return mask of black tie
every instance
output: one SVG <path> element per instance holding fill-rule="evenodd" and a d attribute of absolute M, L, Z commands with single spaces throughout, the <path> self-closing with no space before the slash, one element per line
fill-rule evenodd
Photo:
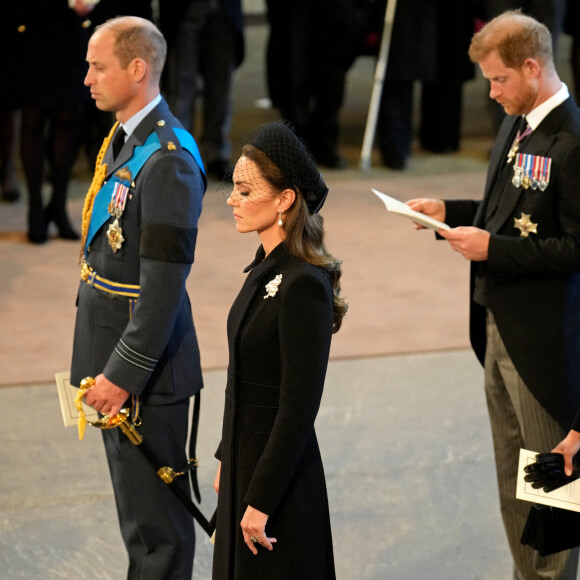
<path fill-rule="evenodd" d="M 112 145 L 113 149 L 113 157 L 115 160 L 118 156 L 125 142 L 125 138 L 126 134 L 123 128 L 121 126 L 115 134 Z"/>

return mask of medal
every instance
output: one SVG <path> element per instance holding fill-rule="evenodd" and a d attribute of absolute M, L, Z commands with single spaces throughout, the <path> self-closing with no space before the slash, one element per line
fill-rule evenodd
<path fill-rule="evenodd" d="M 512 185 L 518 189 L 522 184 L 522 178 L 524 174 L 523 162 L 524 158 L 524 154 L 517 154 L 515 157 L 515 161 L 513 169 L 514 173 L 512 180 Z"/>
<path fill-rule="evenodd" d="M 541 158 L 540 156 L 534 156 L 533 167 L 533 171 L 531 183 L 532 190 L 537 190 L 539 186 L 539 177 L 540 173 L 539 173 Z"/>
<path fill-rule="evenodd" d="M 107 233 L 108 243 L 115 254 L 122 246 L 122 244 L 125 240 L 119 221 L 123 214 L 131 185 L 133 186 L 131 170 L 126 166 L 115 172 L 114 177 L 115 181 L 108 207 L 108 213 L 115 218 L 114 222 L 110 224 Z"/>
<path fill-rule="evenodd" d="M 110 224 L 107 231 L 107 236 L 109 244 L 113 252 L 115 253 L 121 248 L 122 244 L 125 240 L 122 234 L 122 229 L 119 224 L 117 217 L 113 223 L 114 224 Z"/>
<path fill-rule="evenodd" d="M 541 191 L 545 191 L 549 185 L 549 181 L 551 169 L 552 159 L 547 157 L 543 157 L 542 160 L 541 175 L 539 183 L 539 187 Z"/>
<path fill-rule="evenodd" d="M 512 183 L 514 187 L 518 188 L 521 186 L 523 169 L 522 168 L 517 166 L 518 165 L 514 165 L 514 175 L 512 178 Z"/>
<path fill-rule="evenodd" d="M 514 227 L 520 230 L 520 237 L 528 237 L 530 233 L 537 233 L 537 223 L 531 222 L 531 214 L 526 214 L 522 212 L 520 218 L 514 218 Z"/>
<path fill-rule="evenodd" d="M 521 140 L 522 140 L 532 132 L 532 128 L 528 125 L 525 131 L 522 133 L 518 130 L 517 134 L 511 147 L 507 155 L 507 159 L 506 161 L 508 164 L 512 162 L 517 153 L 519 149 L 519 144 Z"/>

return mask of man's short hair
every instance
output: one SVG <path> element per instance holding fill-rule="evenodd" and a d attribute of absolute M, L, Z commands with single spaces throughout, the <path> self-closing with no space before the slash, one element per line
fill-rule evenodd
<path fill-rule="evenodd" d="M 127 16 L 121 16 L 109 20 L 95 28 L 95 31 L 102 29 L 112 30 L 116 34 L 114 50 L 122 68 L 127 68 L 131 61 L 136 58 L 140 58 L 151 65 L 152 75 L 159 80 L 165 63 L 167 51 L 167 45 L 164 37 L 157 27 L 150 21 L 139 17 Z"/>
<path fill-rule="evenodd" d="M 531 58 L 537 60 L 545 67 L 553 68 L 553 56 L 551 35 L 547 27 L 530 16 L 522 14 L 521 10 L 509 10 L 491 20 L 477 33 L 473 36 L 469 50 L 469 56 L 472 61 L 478 63 L 488 56 L 492 51 L 497 50 L 504 65 L 510 68 L 520 68 L 526 59 Z"/>

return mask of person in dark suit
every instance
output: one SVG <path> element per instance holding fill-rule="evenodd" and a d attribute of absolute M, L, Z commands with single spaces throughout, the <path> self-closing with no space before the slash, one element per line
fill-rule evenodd
<path fill-rule="evenodd" d="M 203 124 L 200 141 L 200 145 L 206 164 L 208 175 L 221 180 L 229 168 L 231 151 L 230 132 L 232 113 L 231 97 L 234 70 L 242 63 L 244 56 L 244 36 L 241 0 L 159 0 L 159 25 L 168 42 L 168 62 L 163 81 L 172 110 L 187 129 L 194 134 L 195 123 L 195 105 L 199 96 L 203 96 Z M 199 90 L 199 79 L 203 79 L 203 91 Z"/>
<path fill-rule="evenodd" d="M 278 110 L 282 118 L 290 122 L 299 136 L 304 140 L 319 165 L 335 169 L 345 169 L 348 162 L 339 154 L 340 112 L 344 97 L 346 77 L 351 61 L 353 37 L 353 24 L 356 14 L 353 0 L 266 0 L 267 16 L 270 30 L 267 43 L 266 68 L 268 91 L 273 107 Z"/>
<path fill-rule="evenodd" d="M 474 68 L 466 53 L 473 31 L 475 12 L 473 1 L 457 0 L 414 0 L 407 2 L 398 2 L 395 10 L 391 40 L 377 123 L 377 142 L 384 166 L 400 171 L 406 168 L 414 135 L 413 110 L 414 95 L 417 83 L 421 84 L 420 103 L 419 140 L 425 150 L 435 153 L 450 153 L 460 149 L 463 83 L 474 77 Z M 376 0 L 373 26 L 383 26 L 387 0 Z"/>
<path fill-rule="evenodd" d="M 528 580 L 541 578 L 576 579 L 578 550 L 568 551 L 544 557 L 519 541 L 531 506 L 515 498 L 519 448 L 548 452 L 564 437 L 580 404 L 580 199 L 578 192 L 580 180 L 580 111 L 554 68 L 551 37 L 546 26 L 518 11 L 509 11 L 491 20 L 472 39 L 469 55 L 490 82 L 490 97 L 500 103 L 507 112 L 492 151 L 483 201 L 418 199 L 408 202 L 412 208 L 448 223 L 453 229 L 438 232 L 453 248 L 471 262 L 471 341 L 478 358 L 484 366 L 485 388 L 493 438 L 502 515 L 515 566 L 515 577 Z"/>
<path fill-rule="evenodd" d="M 232 209 L 238 232 L 258 232 L 261 244 L 254 260 L 244 271 L 249 273 L 228 317 L 229 364 L 221 444 L 216 455 L 221 463 L 213 486 L 218 493 L 213 580 L 262 578 L 293 579 L 302 578 L 335 579 L 329 512 L 322 461 L 313 425 L 322 396 L 332 333 L 338 331 L 347 307 L 340 295 L 341 263 L 326 252 L 323 242 L 322 218 L 317 214 L 329 192 L 312 158 L 292 130 L 281 121 L 260 126 L 246 138 L 233 175 L 233 188 L 227 202 Z"/>
<path fill-rule="evenodd" d="M 198 223 L 205 186 L 203 167 L 195 142 L 172 114 L 159 92 L 159 81 L 166 53 L 165 39 L 150 21 L 135 17 L 113 18 L 97 28 L 89 42 L 87 57 L 89 68 L 85 81 L 99 110 L 115 112 L 118 121 L 103 145 L 97 159 L 96 172 L 83 209 L 81 282 L 79 287 L 70 384 L 78 386 L 87 375 L 95 378 L 95 385 L 86 392 L 86 403 L 104 415 L 114 417 L 122 407 L 131 407 L 132 420 L 152 452 L 169 467 L 186 466 L 185 447 L 188 434 L 189 398 L 202 388 L 199 350 L 185 283 L 193 262 Z M 128 578 L 154 578 L 191 579 L 195 541 L 193 521 L 187 510 L 155 472 L 153 468 L 119 429 L 106 429 L 103 436 L 123 538 L 129 555 Z M 187 481 L 177 480 L 184 493 L 190 495 Z"/>

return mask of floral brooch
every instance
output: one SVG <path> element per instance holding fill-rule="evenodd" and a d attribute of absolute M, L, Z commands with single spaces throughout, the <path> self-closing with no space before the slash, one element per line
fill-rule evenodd
<path fill-rule="evenodd" d="M 269 297 L 274 297 L 277 293 L 282 280 L 283 275 L 279 273 L 276 277 L 267 284 L 265 286 L 267 293 L 264 297 L 265 300 Z"/>

